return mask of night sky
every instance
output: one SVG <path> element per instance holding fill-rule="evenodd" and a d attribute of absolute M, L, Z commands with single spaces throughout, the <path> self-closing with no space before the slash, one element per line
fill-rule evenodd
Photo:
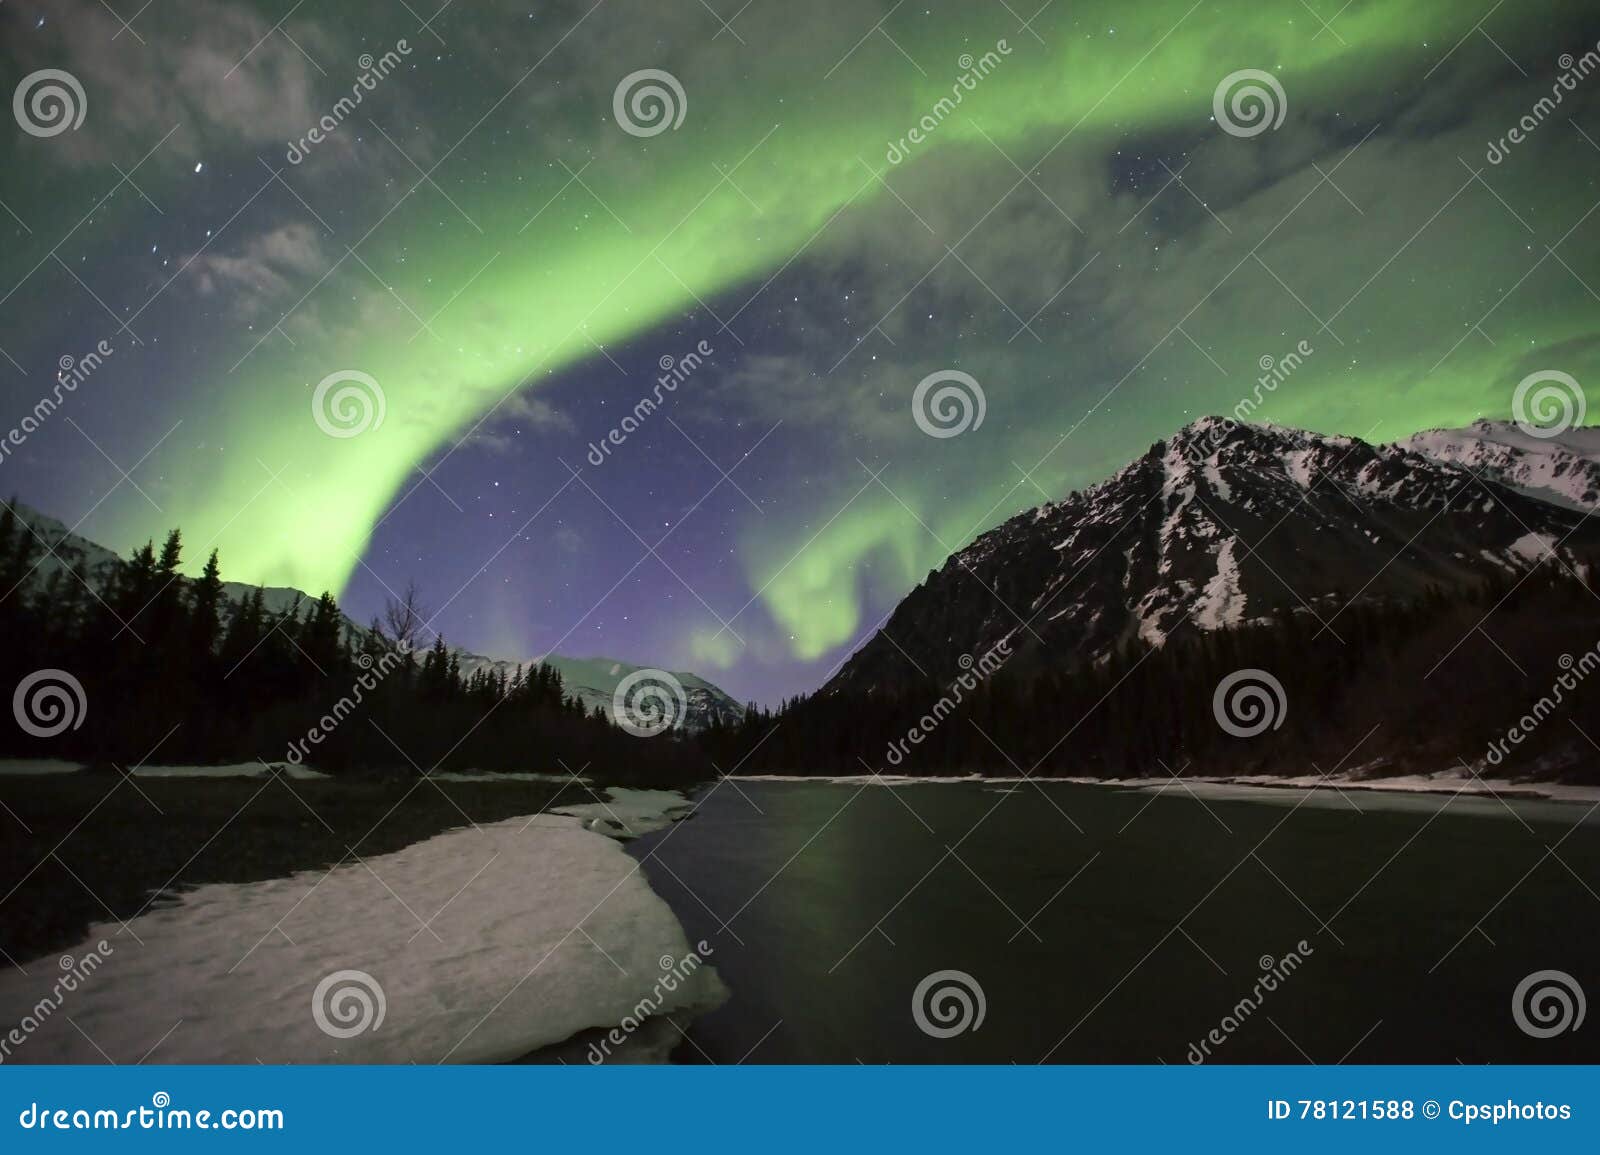
<path fill-rule="evenodd" d="M 415 579 L 448 640 L 494 656 L 601 655 L 702 673 L 739 697 L 767 701 L 815 687 L 946 554 L 1013 514 L 1104 477 L 1185 422 L 1254 396 L 1265 359 L 1311 348 L 1253 417 L 1377 440 L 1511 413 L 1513 388 L 1531 372 L 1559 369 L 1586 383 L 1600 371 L 1600 70 L 1580 75 L 1600 36 L 1594 4 L 1476 0 L 1230 0 L 871 2 L 864 0 L 563 0 L 553 3 L 224 3 L 6 0 L 0 7 L 0 70 L 14 113 L 0 132 L 0 427 L 13 430 L 56 385 L 57 367 L 104 344 L 113 351 L 0 461 L 0 487 L 120 552 L 181 525 L 192 569 L 216 546 L 226 579 L 333 590 L 358 619 Z M 930 436 L 913 416 L 917 383 L 939 371 L 967 373 L 983 395 L 983 418 L 955 436 Z M 1272 106 L 1213 116 L 1219 84 L 1242 69 Z M 47 68 L 71 75 L 82 123 L 50 125 Z M 663 402 L 606 454 L 590 448 L 656 391 Z"/>

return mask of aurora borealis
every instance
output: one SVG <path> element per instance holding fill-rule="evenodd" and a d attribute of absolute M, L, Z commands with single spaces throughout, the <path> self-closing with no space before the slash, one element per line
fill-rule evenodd
<path fill-rule="evenodd" d="M 227 578 L 337 592 L 357 618 L 415 579 L 449 640 L 490 655 L 595 654 L 700 671 L 738 695 L 766 700 L 813 687 L 932 566 L 1003 518 L 1102 478 L 1189 419 L 1233 408 L 1285 354 L 1311 347 L 1253 417 L 1380 440 L 1508 412 L 1518 380 L 1554 368 L 1588 384 L 1600 368 L 1600 73 L 1559 82 L 1600 40 L 1600 15 L 1578 3 L 1166 0 L 1046 4 L 632 0 L 466 5 L 226 3 L 33 3 L 10 0 L 0 11 L 6 92 L 41 68 L 70 72 L 86 95 L 82 125 L 48 136 L 6 122 L 0 162 L 0 427 L 14 428 L 54 386 L 58 363 L 107 342 L 114 350 L 0 466 L 1 487 L 119 551 L 181 525 L 193 567 L 215 545 Z M 985 421 L 957 437 L 927 437 L 910 411 L 917 383 L 944 369 L 970 373 L 985 393 Z M 1245 68 L 1272 75 L 1285 94 L 1282 124 L 1236 136 L 1212 119 L 1218 83 Z M 344 372 L 378 383 L 384 418 L 353 436 L 329 436 L 312 416 L 318 383 Z M 681 124 L 638 136 L 615 122 L 618 82 L 651 69 L 681 84 Z M 588 451 L 653 395 L 660 400 L 597 465 Z M 1489 146 L 1533 115 L 1537 126 L 1491 164 Z M 657 378 L 702 347 L 712 352 L 664 392 Z M 328 117 L 323 139 L 288 154 Z"/>

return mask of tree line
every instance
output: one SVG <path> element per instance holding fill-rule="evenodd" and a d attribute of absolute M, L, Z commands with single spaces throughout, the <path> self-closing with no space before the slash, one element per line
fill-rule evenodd
<path fill-rule="evenodd" d="M 1311 775 L 1338 770 L 1378 774 L 1476 771 L 1487 777 L 1525 776 L 1600 781 L 1599 717 L 1600 663 L 1600 601 L 1592 562 L 1571 567 L 1548 562 L 1530 576 L 1509 572 L 1483 584 L 1433 589 L 1406 601 L 1328 599 L 1311 612 L 1279 612 L 1262 621 L 1152 647 L 1135 639 L 1100 661 L 1069 661 L 1019 676 L 1004 667 L 969 692 L 923 677 L 909 690 L 864 694 L 829 690 L 788 700 L 774 710 L 751 706 L 739 724 L 714 727 L 700 739 L 717 765 L 747 773 L 886 774 L 1121 778 L 1170 775 Z M 1218 687 L 1240 671 L 1263 671 L 1281 687 L 1281 698 L 1268 685 L 1252 705 L 1272 712 L 1260 733 L 1241 737 L 1218 722 L 1223 709 L 1237 732 L 1261 725 L 1250 701 L 1234 699 L 1246 687 L 1267 685 L 1258 676 L 1243 676 L 1219 706 Z"/>
<path fill-rule="evenodd" d="M 0 505 L 0 685 L 10 690 L 43 668 L 63 670 L 82 687 L 82 723 L 39 738 L 16 726 L 0 727 L 0 756 L 67 759 L 119 765 L 299 761 L 333 772 L 542 771 L 603 767 L 610 778 L 661 780 L 696 775 L 706 764 L 695 744 L 675 738 L 637 739 L 614 726 L 599 707 L 590 712 L 549 664 L 462 672 L 459 655 L 431 630 L 414 586 L 363 629 L 351 624 L 330 592 L 273 608 L 259 586 L 229 597 L 214 550 L 196 578 L 182 575 L 182 532 L 173 529 L 159 548 L 149 541 L 129 558 L 92 565 L 64 538 L 46 543 L 8 502 Z"/>
<path fill-rule="evenodd" d="M 414 773 L 449 770 L 601 772 L 611 781 L 690 782 L 736 766 L 741 773 L 1038 775 L 1113 778 L 1175 774 L 1306 774 L 1357 769 L 1384 773 L 1476 769 L 1488 775 L 1600 780 L 1600 670 L 1600 602 L 1594 561 L 1506 573 L 1486 583 L 1434 588 L 1404 602 L 1331 597 L 1315 607 L 1152 647 L 1135 638 L 1102 660 L 1071 659 L 1018 674 L 1003 666 L 968 689 L 926 678 L 869 695 L 826 688 L 767 709 L 751 703 L 739 721 L 716 720 L 704 731 L 640 739 L 616 727 L 598 706 L 590 712 L 549 665 L 462 671 L 459 654 L 434 634 L 413 586 L 364 629 L 350 623 L 330 593 L 273 608 L 259 586 L 228 594 L 214 550 L 196 578 L 181 575 L 182 533 L 92 568 L 64 539 L 45 545 L 10 505 L 0 505 L 0 688 L 16 687 L 43 667 L 66 671 L 83 686 L 86 723 L 42 739 L 17 726 L 0 727 L 0 756 L 68 759 L 120 765 L 300 761 L 333 773 Z M 1276 686 L 1254 702 L 1274 712 L 1262 731 L 1243 738 L 1219 722 L 1218 687 L 1241 671 L 1263 671 Z"/>

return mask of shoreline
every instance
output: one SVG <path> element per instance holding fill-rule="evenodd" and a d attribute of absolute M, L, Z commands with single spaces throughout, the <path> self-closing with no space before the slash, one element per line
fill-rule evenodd
<path fill-rule="evenodd" d="M 92 924 L 133 918 L 156 910 L 201 885 L 262 883 L 304 871 L 326 871 L 355 854 L 367 858 L 395 852 L 451 830 L 523 816 L 587 797 L 572 785 L 527 783 L 479 784 L 248 777 L 126 777 L 89 771 L 30 775 L 0 770 L 0 818 L 12 826 L 11 836 L 0 840 L 0 962 L 8 957 L 31 970 L 33 961 L 83 941 Z"/>
<path fill-rule="evenodd" d="M 100 975 L 75 986 L 59 1013 L 37 1014 L 57 968 L 33 963 L 0 976 L 0 1014 L 31 1025 L 16 1059 L 29 1062 L 90 1062 L 99 1047 L 160 1062 L 515 1062 L 597 1031 L 617 1031 L 664 960 L 700 959 L 682 924 L 623 847 L 588 815 L 552 812 L 547 798 L 540 810 L 481 824 L 457 825 L 352 862 L 298 869 L 257 881 L 201 883 L 162 889 L 125 924 L 96 917 L 61 956 L 104 960 Z M 636 827 L 675 820 L 691 803 L 676 792 L 611 789 L 589 808 L 622 814 Z M 662 1017 L 699 1015 L 728 996 L 713 965 L 696 968 L 660 1007 Z M 668 1040 L 657 1029 L 639 1032 L 625 1059 L 664 1059 Z M 95 1042 L 69 1027 L 82 1023 Z M 190 791 L 216 789 L 211 780 Z"/>
<path fill-rule="evenodd" d="M 888 787 L 917 785 L 972 784 L 1004 786 L 1057 784 L 1139 790 L 1187 785 L 1258 790 L 1305 790 L 1440 797 L 1468 797 L 1561 803 L 1593 806 L 1600 803 L 1600 785 L 1476 778 L 1462 775 L 1398 775 L 1386 778 L 1328 778 L 1320 776 L 1216 775 L 1114 778 L 1019 776 L 993 776 L 974 774 L 945 776 L 871 775 L 799 775 L 792 774 L 728 775 L 729 780 L 739 782 L 799 783 L 818 782 L 840 785 L 878 785 Z"/>

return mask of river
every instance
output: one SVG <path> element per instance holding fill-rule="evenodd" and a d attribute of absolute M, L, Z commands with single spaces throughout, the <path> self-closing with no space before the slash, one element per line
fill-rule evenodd
<path fill-rule="evenodd" d="M 1063 784 L 936 783 L 899 786 L 728 779 L 702 790 L 693 817 L 630 843 L 655 890 L 671 904 L 693 941 L 706 940 L 732 998 L 686 1028 L 675 1062 L 1064 1062 L 1560 1062 L 1600 1060 L 1600 1029 L 1535 1038 L 1518 1027 L 1511 994 L 1530 973 L 1557 968 L 1600 990 L 1600 817 L 1581 805 L 1462 797 L 1292 791 L 1198 797 L 1175 783 L 1161 792 Z M 924 983 L 967 990 L 966 1005 L 951 997 L 914 1015 L 913 994 Z"/>

